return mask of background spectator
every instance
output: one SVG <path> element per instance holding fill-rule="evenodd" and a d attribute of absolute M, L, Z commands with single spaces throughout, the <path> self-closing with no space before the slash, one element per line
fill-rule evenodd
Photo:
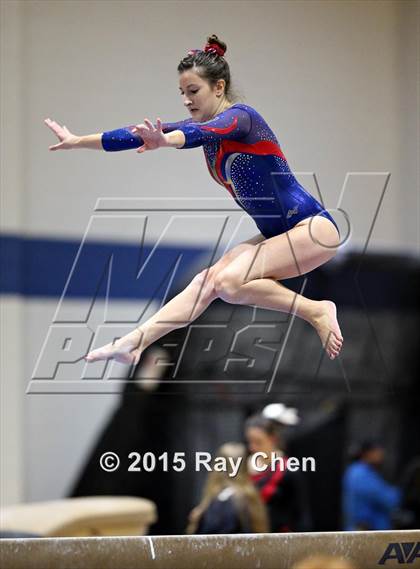
<path fill-rule="evenodd" d="M 217 452 L 217 457 L 231 458 L 236 461 L 241 459 L 238 472 L 234 477 L 229 476 L 229 471 L 220 472 L 213 470 L 209 473 L 204 490 L 202 499 L 198 506 L 192 510 L 189 519 L 190 523 L 187 528 L 187 533 L 204 534 L 217 534 L 267 532 L 269 528 L 268 516 L 264 505 L 248 476 L 246 460 L 246 449 L 243 444 L 235 443 L 225 443 Z"/>
<path fill-rule="evenodd" d="M 245 434 L 248 444 L 250 453 L 265 453 L 267 458 L 259 457 L 255 461 L 258 467 L 265 465 L 267 469 L 261 472 L 253 469 L 251 459 L 248 463 L 251 477 L 268 509 L 270 520 L 271 532 L 304 531 L 306 524 L 306 510 L 307 506 L 306 493 L 300 472 L 292 472 L 283 467 L 287 462 L 283 432 L 283 427 L 297 424 L 299 420 L 295 409 L 288 408 L 282 404 L 270 404 L 265 407 L 261 414 L 254 415 L 247 419 L 245 426 Z M 271 456 L 283 457 L 283 465 L 278 461 L 272 469 L 271 462 Z"/>
<path fill-rule="evenodd" d="M 343 481 L 343 506 L 344 530 L 386 530 L 392 527 L 390 514 L 400 504 L 401 492 L 398 488 L 387 483 L 378 471 L 384 460 L 384 449 L 378 442 L 366 440 L 361 444 L 355 456 L 356 460 L 346 469 Z"/>

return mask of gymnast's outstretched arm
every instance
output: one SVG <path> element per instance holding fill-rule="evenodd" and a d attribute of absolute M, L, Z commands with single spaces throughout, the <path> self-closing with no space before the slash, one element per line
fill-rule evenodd
<path fill-rule="evenodd" d="M 133 149 L 142 146 L 144 142 L 139 132 L 135 130 L 135 125 L 130 125 L 109 131 L 81 136 L 73 134 L 65 125 L 61 126 L 56 122 L 48 118 L 44 122 L 56 135 L 60 142 L 48 148 L 53 151 L 58 150 L 84 148 L 107 151 L 112 152 Z M 189 118 L 180 121 L 161 124 L 163 133 L 169 133 L 191 122 L 193 118 Z"/>

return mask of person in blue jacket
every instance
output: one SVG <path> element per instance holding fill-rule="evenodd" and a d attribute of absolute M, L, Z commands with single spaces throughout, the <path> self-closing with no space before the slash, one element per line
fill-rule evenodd
<path fill-rule="evenodd" d="M 401 497 L 400 489 L 386 482 L 378 470 L 384 460 L 384 450 L 379 443 L 372 441 L 366 441 L 361 444 L 356 460 L 348 466 L 343 479 L 343 507 L 344 529 L 349 531 L 368 530 L 386 530 L 392 528 L 391 519 L 391 514 L 399 505 Z"/>
<path fill-rule="evenodd" d="M 259 231 L 258 235 L 231 249 L 212 266 L 199 273 L 184 290 L 160 309 L 155 315 L 125 336 L 103 347 L 90 351 L 84 358 L 89 362 L 112 358 L 122 363 L 137 364 L 144 349 L 162 336 L 193 321 L 218 297 L 229 303 L 245 304 L 295 314 L 314 326 L 330 359 L 337 357 L 344 341 L 337 319 L 335 304 L 328 300 L 314 301 L 290 290 L 278 281 L 303 275 L 334 258 L 340 244 L 340 234 L 335 221 L 319 202 L 301 186 L 291 171 L 275 135 L 262 116 L 252 106 L 236 102 L 232 92 L 229 66 L 224 56 L 226 45 L 214 35 L 209 37 L 203 50 L 191 50 L 178 66 L 180 90 L 191 116 L 178 122 L 164 123 L 158 118 L 155 125 L 145 117 L 144 123 L 86 136 L 77 136 L 50 119 L 45 121 L 61 141 L 49 149 L 94 148 L 112 152 L 137 148 L 138 153 L 167 147 L 186 149 L 202 147 L 209 172 L 215 181 L 226 189 L 238 205 L 254 219 Z"/>

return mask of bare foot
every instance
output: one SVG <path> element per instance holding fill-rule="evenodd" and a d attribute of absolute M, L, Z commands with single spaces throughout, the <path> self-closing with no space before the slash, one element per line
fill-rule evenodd
<path fill-rule="evenodd" d="M 341 349 L 343 341 L 343 337 L 337 320 L 336 311 L 336 305 L 331 301 L 321 301 L 318 303 L 319 313 L 313 318 L 312 323 L 319 335 L 323 346 L 327 353 L 330 359 L 335 359 L 338 355 Z"/>
<path fill-rule="evenodd" d="M 139 347 L 142 334 L 139 329 L 136 329 L 115 341 L 92 351 L 87 354 L 84 359 L 89 363 L 102 360 L 113 359 L 120 363 L 137 365 L 141 355 L 141 351 Z"/>

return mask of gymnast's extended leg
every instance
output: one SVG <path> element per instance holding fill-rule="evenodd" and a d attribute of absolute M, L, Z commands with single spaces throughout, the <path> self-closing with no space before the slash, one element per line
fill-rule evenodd
<path fill-rule="evenodd" d="M 204 312 L 217 296 L 214 287 L 214 280 L 217 274 L 227 266 L 236 258 L 247 250 L 253 250 L 255 244 L 263 241 L 264 237 L 260 234 L 236 246 L 225 254 L 212 266 L 200 272 L 185 289 L 167 303 L 148 320 L 128 334 L 114 342 L 92 351 L 85 357 L 86 361 L 91 362 L 112 358 L 121 363 L 132 364 L 137 364 L 143 351 L 158 339 L 173 330 L 188 325 Z"/>

